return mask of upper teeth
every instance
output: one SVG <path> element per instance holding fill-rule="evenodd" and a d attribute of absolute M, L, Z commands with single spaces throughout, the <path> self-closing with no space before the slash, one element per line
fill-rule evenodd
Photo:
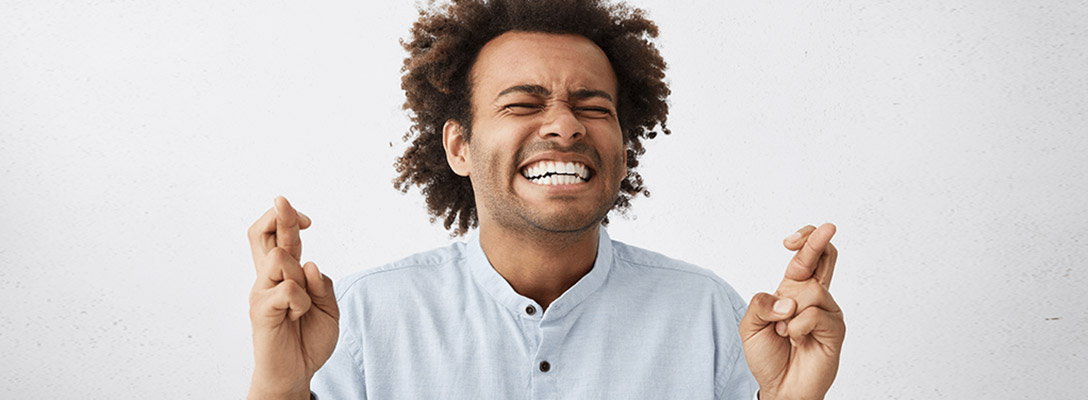
<path fill-rule="evenodd" d="M 523 176 L 535 183 L 544 184 L 570 184 L 587 181 L 589 177 L 589 170 L 584 164 L 577 162 L 540 161 L 523 168 L 522 172 Z"/>

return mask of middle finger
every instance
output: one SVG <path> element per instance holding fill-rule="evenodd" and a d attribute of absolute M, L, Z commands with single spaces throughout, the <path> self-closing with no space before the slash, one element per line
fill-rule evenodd
<path fill-rule="evenodd" d="M 797 281 L 805 280 L 811 278 L 816 268 L 816 263 L 819 258 L 835 233 L 836 228 L 834 224 L 825 223 L 810 234 L 808 238 L 792 259 L 786 269 L 785 278 Z"/>

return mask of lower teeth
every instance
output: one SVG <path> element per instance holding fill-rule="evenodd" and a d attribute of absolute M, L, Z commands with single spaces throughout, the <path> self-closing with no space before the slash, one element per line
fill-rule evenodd
<path fill-rule="evenodd" d="M 559 185 L 580 183 L 586 181 L 578 177 L 569 175 L 551 175 L 551 176 L 536 178 L 530 181 L 536 184 L 547 185 Z"/>

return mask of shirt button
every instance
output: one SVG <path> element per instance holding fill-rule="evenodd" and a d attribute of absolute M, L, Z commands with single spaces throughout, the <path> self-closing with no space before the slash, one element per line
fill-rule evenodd
<path fill-rule="evenodd" d="M 549 362 L 545 361 L 543 361 L 539 364 L 539 368 L 541 372 L 546 373 L 550 371 L 550 366 Z"/>
<path fill-rule="evenodd" d="M 525 312 L 529 315 L 534 315 L 536 312 L 536 308 L 532 305 L 530 305 L 525 308 Z"/>

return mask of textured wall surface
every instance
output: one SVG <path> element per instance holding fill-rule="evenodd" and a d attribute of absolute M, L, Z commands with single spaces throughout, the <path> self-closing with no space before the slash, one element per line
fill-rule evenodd
<path fill-rule="evenodd" d="M 673 93 L 669 136 L 650 141 L 641 171 L 654 195 L 636 200 L 630 218 L 613 218 L 611 236 L 713 269 L 746 296 L 774 289 L 790 256 L 779 241 L 802 224 L 834 221 L 841 253 L 832 292 L 846 313 L 848 335 L 838 379 L 828 397 L 845 399 L 1081 398 L 1088 388 L 1081 374 L 1088 369 L 1088 233 L 1088 5 L 1085 1 L 1041 2 L 993 1 L 695 2 L 638 1 L 660 25 Z M 252 366 L 247 296 L 254 277 L 244 231 L 282 193 L 316 221 L 304 235 L 305 254 L 335 278 L 449 242 L 446 232 L 428 222 L 420 196 L 393 191 L 391 162 L 405 148 L 400 138 L 407 126 L 399 83 L 402 38 L 416 15 L 412 3 L 374 2 L 303 3 L 251 2 L 0 1 L 0 302 L 0 398 L 243 398 Z"/>

